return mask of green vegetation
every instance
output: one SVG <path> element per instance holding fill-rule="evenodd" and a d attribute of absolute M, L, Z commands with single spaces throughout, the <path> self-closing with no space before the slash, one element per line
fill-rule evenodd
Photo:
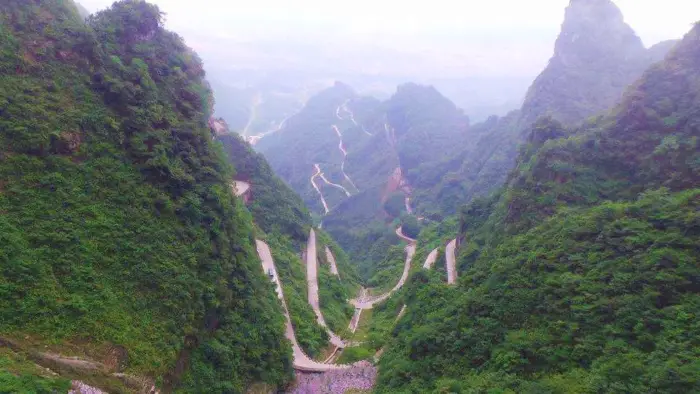
<path fill-rule="evenodd" d="M 257 153 L 238 135 L 229 133 L 219 136 L 230 161 L 237 169 L 236 178 L 251 183 L 250 201 L 247 206 L 272 250 L 273 256 L 284 288 L 285 296 L 300 345 L 309 356 L 318 357 L 327 344 L 328 336 L 324 329 L 318 325 L 313 311 L 308 303 L 308 292 L 306 278 L 305 264 L 299 257 L 299 251 L 305 248 L 311 226 L 311 218 L 301 199 L 273 173 L 263 156 Z M 318 272 L 320 304 L 326 322 L 334 332 L 341 334 L 346 330 L 354 309 L 347 303 L 347 299 L 351 298 L 357 293 L 357 274 L 342 249 L 323 231 L 317 230 L 317 248 L 320 267 Z M 340 280 L 330 273 L 329 267 L 325 254 L 326 244 L 333 251 L 340 274 Z"/>
<path fill-rule="evenodd" d="M 316 316 L 308 302 L 308 294 L 305 263 L 299 258 L 299 252 L 291 248 L 289 240 L 282 236 L 273 234 L 267 236 L 266 241 L 270 247 L 283 288 L 284 294 L 299 344 L 309 357 L 316 357 L 327 345 L 329 338 L 324 328 L 317 324 Z"/>
<path fill-rule="evenodd" d="M 323 316 L 331 330 L 342 337 L 347 337 L 347 330 L 355 309 L 347 301 L 355 297 L 359 290 L 358 279 L 353 266 L 349 262 L 346 254 L 325 232 L 317 231 L 317 246 L 319 263 L 318 278 L 320 306 Z M 326 245 L 330 248 L 335 258 L 340 276 L 331 275 L 330 264 L 326 256 L 325 249 Z"/>
<path fill-rule="evenodd" d="M 420 233 L 421 229 L 421 226 L 418 220 L 415 216 L 406 214 L 401 217 L 401 221 L 402 233 L 406 236 L 410 238 L 416 239 Z"/>
<path fill-rule="evenodd" d="M 384 251 L 382 260 L 379 261 L 374 268 L 374 274 L 367 283 L 368 288 L 369 287 L 375 288 L 375 293 L 380 294 L 392 289 L 401 277 L 405 263 L 405 257 L 404 246 L 392 246 L 385 250 Z"/>
<path fill-rule="evenodd" d="M 389 196 L 384 204 L 383 208 L 386 213 L 392 217 L 400 217 L 405 211 L 405 197 L 404 193 L 399 191 L 393 193 Z"/>
<path fill-rule="evenodd" d="M 378 392 L 612 392 L 697 392 L 699 327 L 693 318 L 700 306 L 697 257 L 700 253 L 700 165 L 697 101 L 700 84 L 698 61 L 700 29 L 696 27 L 662 64 L 652 67 L 610 114 L 570 131 L 551 119 L 540 119 L 529 131 L 516 166 L 502 192 L 475 201 L 463 210 L 461 228 L 463 240 L 459 258 L 460 276 L 459 287 L 447 288 L 429 272 L 414 273 L 404 293 L 409 312 L 392 334 L 389 349 L 381 360 Z"/>
<path fill-rule="evenodd" d="M 7 0 L 0 8 L 0 179 L 0 335 L 17 338 L 30 335 L 39 342 L 60 345 L 81 344 L 87 354 L 98 359 L 98 349 L 120 346 L 129 354 L 123 369 L 126 373 L 153 377 L 165 387 L 186 391 L 241 392 L 254 381 L 283 386 L 291 377 L 291 349 L 283 336 L 284 322 L 280 306 L 261 269 L 252 242 L 251 216 L 230 193 L 229 181 L 234 174 L 206 126 L 212 100 L 199 59 L 176 35 L 163 29 L 159 8 L 137 0 L 118 1 L 112 8 L 92 16 L 85 25 L 71 4 L 60 0 L 33 2 Z"/>
<path fill-rule="evenodd" d="M 0 348 L 0 393 L 26 393 L 47 394 L 59 392 L 67 392 L 71 385 L 68 379 L 52 376 L 32 362 L 21 355 L 13 353 L 10 349 Z"/>
<path fill-rule="evenodd" d="M 380 363 L 382 392 L 422 392 L 441 389 L 443 383 L 435 377 L 455 378 L 456 392 L 482 392 L 493 390 L 520 392 L 641 392 L 649 388 L 665 392 L 689 392 L 697 390 L 698 348 L 695 339 L 700 333 L 691 316 L 698 313 L 697 256 L 700 238 L 697 228 L 700 189 L 672 195 L 665 192 L 651 192 L 632 203 L 609 203 L 576 213 L 563 212 L 524 234 L 504 242 L 491 258 L 481 258 L 461 279 L 462 288 L 445 289 L 439 284 L 421 286 L 415 293 L 416 302 L 408 309 L 418 308 L 422 311 L 402 320 L 408 322 Z"/>
<path fill-rule="evenodd" d="M 266 233 L 282 234 L 288 236 L 298 247 L 305 243 L 312 223 L 308 210 L 301 199 L 275 175 L 264 157 L 256 152 L 237 134 L 229 133 L 217 137 L 222 144 L 231 164 L 236 168 L 236 179 L 251 183 L 251 200 L 248 205 L 256 224 Z"/>

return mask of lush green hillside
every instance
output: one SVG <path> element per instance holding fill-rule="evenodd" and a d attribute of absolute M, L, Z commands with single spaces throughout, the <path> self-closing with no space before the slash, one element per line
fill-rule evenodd
<path fill-rule="evenodd" d="M 422 274 L 414 277 L 422 286 L 410 286 L 408 312 L 380 364 L 380 392 L 622 392 L 698 392 L 699 327 L 693 318 L 700 304 L 699 268 L 700 242 L 700 159 L 698 117 L 700 98 L 700 27 L 695 27 L 664 61 L 648 70 L 610 115 L 576 129 L 568 129 L 552 119 L 542 119 L 529 129 L 527 142 L 503 192 L 490 199 L 477 200 L 463 211 L 459 286 L 449 289 Z"/>
<path fill-rule="evenodd" d="M 177 35 L 162 29 L 162 13 L 154 6 L 135 0 L 117 2 L 112 8 L 94 15 L 84 24 L 71 3 L 60 0 L 36 1 L 6 0 L 0 7 L 0 210 L 0 334 L 31 354 L 49 344 L 52 351 L 111 364 L 110 371 L 153 378 L 159 385 L 189 392 L 243 392 L 251 382 L 283 384 L 291 378 L 291 348 L 283 336 L 284 320 L 272 288 L 262 272 L 254 249 L 252 219 L 241 203 L 231 195 L 229 180 L 235 175 L 207 128 L 211 99 L 201 62 Z M 109 387 L 109 376 L 79 376 Z M 119 359 L 109 361 L 116 350 Z"/>
<path fill-rule="evenodd" d="M 660 43 L 647 50 L 631 28 L 624 22 L 622 14 L 611 0 L 572 0 L 567 10 L 560 34 L 548 65 L 532 84 L 521 109 L 501 118 L 492 118 L 469 129 L 460 153 L 430 166 L 423 176 L 439 180 L 439 185 L 416 192 L 416 204 L 420 210 L 433 217 L 455 213 L 460 204 L 488 195 L 502 184 L 515 164 L 519 146 L 524 143 L 530 126 L 541 116 L 551 116 L 569 125 L 585 122 L 589 117 L 608 111 L 621 97 L 626 88 L 641 75 L 643 71 L 655 62 L 662 60 L 676 42 L 670 41 Z"/>
<path fill-rule="evenodd" d="M 237 170 L 235 179 L 251 183 L 248 207 L 253 216 L 255 223 L 261 230 L 259 236 L 265 238 L 271 248 L 284 289 L 285 294 L 300 345 L 310 357 L 318 356 L 327 345 L 328 337 L 324 329 L 318 325 L 313 311 L 308 302 L 305 264 L 300 257 L 301 251 L 305 249 L 311 226 L 311 217 L 302 200 L 274 174 L 264 157 L 254 151 L 238 134 L 226 133 L 219 136 L 218 140 L 222 142 L 230 162 Z M 352 307 L 345 301 L 356 294 L 358 286 L 358 277 L 343 250 L 323 231 L 317 230 L 320 268 L 319 273 L 320 304 L 326 321 L 334 332 L 342 333 L 347 327 L 353 311 Z M 331 248 L 336 258 L 340 279 L 330 274 L 325 254 L 326 244 Z"/>
<path fill-rule="evenodd" d="M 231 164 L 236 168 L 236 180 L 245 181 L 251 184 L 250 199 L 248 206 L 257 224 L 264 232 L 283 234 L 300 245 L 306 241 L 311 224 L 311 218 L 308 210 L 301 199 L 283 182 L 276 176 L 263 156 L 257 153 L 237 134 L 227 133 L 217 138 L 222 144 Z"/>

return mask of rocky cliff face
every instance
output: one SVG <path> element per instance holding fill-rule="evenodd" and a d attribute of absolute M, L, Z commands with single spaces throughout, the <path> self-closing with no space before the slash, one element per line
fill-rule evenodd
<path fill-rule="evenodd" d="M 621 96 L 624 90 L 629 84 L 640 76 L 643 71 L 652 61 L 641 41 L 630 26 L 625 23 L 621 11 L 611 0 L 572 0 L 566 12 L 560 35 L 556 41 L 554 54 L 545 70 L 540 74 L 528 91 L 523 108 L 523 125 L 531 124 L 538 116 L 550 115 L 566 123 L 575 123 L 611 107 Z M 658 54 L 655 59 L 660 60 Z"/>

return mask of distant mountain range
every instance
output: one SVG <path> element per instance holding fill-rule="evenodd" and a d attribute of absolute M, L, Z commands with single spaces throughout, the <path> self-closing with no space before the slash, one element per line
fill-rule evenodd
<path fill-rule="evenodd" d="M 661 60 L 674 43 L 668 41 L 646 50 L 634 32 L 624 21 L 620 11 L 610 0 L 589 1 L 572 1 L 567 9 L 562 29 L 549 64 L 531 85 L 521 109 L 502 117 L 492 117 L 481 123 L 472 124 L 464 113 L 434 88 L 412 84 L 401 85 L 393 96 L 382 102 L 358 95 L 349 86 L 339 83 L 318 94 L 276 134 L 262 140 L 257 147 L 266 156 L 277 173 L 297 191 L 322 221 L 325 227 L 350 251 L 362 254 L 371 223 L 381 223 L 392 219 L 383 205 L 397 192 L 410 200 L 404 211 L 411 209 L 426 217 L 439 220 L 458 211 L 460 205 L 476 197 L 487 195 L 500 187 L 515 164 L 519 146 L 524 143 L 530 126 L 541 116 L 551 116 L 569 125 L 574 125 L 609 108 L 621 98 L 626 88 L 652 64 Z M 310 180 L 317 170 L 318 164 L 326 179 L 319 178 L 316 187 Z M 347 157 L 338 148 L 339 140 L 334 127 L 342 133 L 342 141 Z M 322 195 L 330 209 L 327 215 L 320 199 Z"/>

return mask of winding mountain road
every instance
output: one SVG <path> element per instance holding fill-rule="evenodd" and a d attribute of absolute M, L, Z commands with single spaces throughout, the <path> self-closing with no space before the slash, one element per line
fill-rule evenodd
<path fill-rule="evenodd" d="M 256 240 L 256 249 L 262 265 L 263 272 L 270 277 L 275 284 L 275 288 L 278 298 L 281 300 L 286 321 L 285 336 L 292 343 L 293 353 L 293 367 L 298 370 L 312 372 L 323 372 L 351 368 L 353 365 L 340 365 L 316 362 L 306 355 L 301 348 L 297 340 L 284 295 L 282 285 L 269 247 L 263 240 Z M 251 188 L 249 183 L 238 181 L 232 184 L 232 190 L 237 196 L 241 196 Z M 312 228 L 310 236 L 309 243 L 313 242 L 314 261 L 316 261 L 314 268 L 314 275 L 317 262 L 315 251 L 315 234 Z M 359 314 L 356 310 L 356 317 L 354 325 L 356 330 L 359 319 Z M 316 285 L 316 300 L 318 300 L 318 289 Z M 351 320 L 350 327 L 353 327 L 353 320 Z"/>
<path fill-rule="evenodd" d="M 416 242 L 416 240 L 405 235 L 402 230 L 402 226 L 401 226 L 396 229 L 396 235 L 400 237 L 402 239 L 410 244 L 415 244 Z"/>
<path fill-rule="evenodd" d="M 345 171 L 344 167 L 347 157 L 348 153 L 345 149 L 343 139 L 342 133 L 336 125 L 332 125 L 332 127 L 336 133 L 339 139 L 339 143 L 338 147 L 343 156 L 343 159 L 341 163 L 341 171 L 345 179 L 359 192 L 359 189 Z"/>
<path fill-rule="evenodd" d="M 257 251 L 261 261 L 263 270 L 267 275 L 271 275 L 276 286 L 276 290 L 278 297 L 282 302 L 286 323 L 285 336 L 291 341 L 293 350 L 293 364 L 295 369 L 306 371 L 320 372 L 348 368 L 351 366 L 345 365 L 324 364 L 314 361 L 304 353 L 297 341 L 283 292 L 281 283 L 268 245 L 264 242 L 260 240 L 256 240 Z"/>
<path fill-rule="evenodd" d="M 436 261 L 438 256 L 438 248 L 435 248 L 429 253 L 423 266 L 424 269 L 426 269 L 430 270 Z"/>
<path fill-rule="evenodd" d="M 371 297 L 364 294 L 357 298 L 349 301 L 355 308 L 364 309 L 372 309 L 374 305 L 388 299 L 392 294 L 400 289 L 405 283 L 408 277 L 412 260 L 416 250 L 415 240 L 405 237 L 406 240 L 411 240 L 405 249 L 406 255 L 403 273 L 398 282 L 389 292 L 378 296 Z M 397 234 L 401 232 L 398 229 Z"/>
<path fill-rule="evenodd" d="M 315 231 L 311 228 L 310 232 L 306 252 L 307 279 L 308 293 L 308 301 L 316 315 L 318 323 L 327 330 L 331 342 L 335 347 L 343 348 L 346 346 L 342 339 L 332 332 L 326 323 L 320 308 L 318 281 L 318 272 L 317 274 L 318 265 L 316 239 Z"/>
<path fill-rule="evenodd" d="M 264 137 L 273 133 L 275 133 L 281 130 L 285 127 L 286 123 L 293 115 L 291 115 L 281 121 L 277 127 L 266 132 L 257 135 L 251 136 L 245 136 L 246 141 L 247 141 L 252 145 L 254 146 L 258 142 Z"/>
<path fill-rule="evenodd" d="M 447 267 L 448 284 L 455 284 L 457 276 L 455 252 L 456 248 L 456 238 L 447 244 L 446 249 L 446 269 Z"/>
<path fill-rule="evenodd" d="M 316 178 L 323 174 L 322 173 L 320 168 L 317 163 L 315 166 L 316 172 L 310 179 L 310 181 L 313 187 L 319 195 L 326 214 L 328 214 L 330 211 L 328 207 L 327 203 L 323 195 L 323 194 L 318 186 L 315 181 L 315 177 Z"/>
<path fill-rule="evenodd" d="M 344 187 L 342 185 L 334 183 L 330 181 L 326 178 L 324 173 L 320 169 L 320 165 L 316 164 L 315 163 L 316 169 L 316 170 L 322 172 L 319 172 L 319 177 L 328 185 L 337 188 L 346 194 L 347 198 L 351 196 L 350 192 Z"/>
<path fill-rule="evenodd" d="M 345 103 L 336 110 L 336 115 L 340 120 L 344 120 L 339 114 L 341 109 L 346 113 L 348 114 L 350 119 L 355 126 L 359 126 L 363 132 L 369 136 L 373 136 L 373 134 L 368 132 L 364 126 L 365 125 L 362 125 L 358 124 L 354 117 L 354 114 L 347 105 L 349 101 L 348 99 Z"/>
<path fill-rule="evenodd" d="M 257 118 L 257 112 L 258 108 L 263 101 L 261 96 L 258 92 L 252 99 L 251 108 L 251 112 L 246 125 L 245 125 L 244 129 L 241 134 L 242 136 L 247 137 L 249 129 Z"/>

